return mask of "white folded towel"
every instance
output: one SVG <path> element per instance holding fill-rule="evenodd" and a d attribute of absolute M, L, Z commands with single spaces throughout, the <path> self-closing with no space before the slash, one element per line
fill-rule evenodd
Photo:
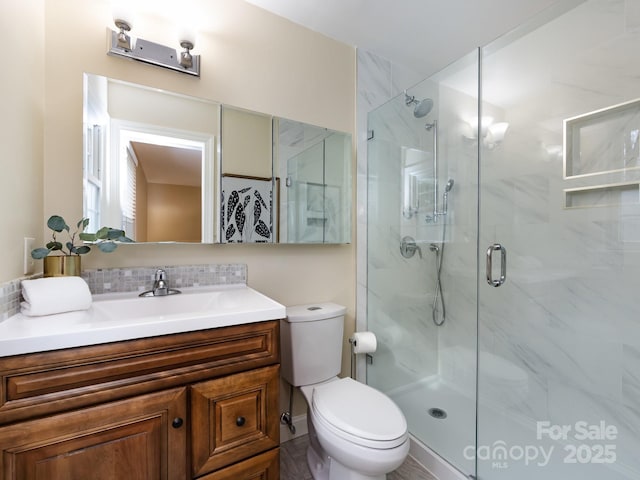
<path fill-rule="evenodd" d="M 33 316 L 40 316 L 79 310 L 86 310 L 91 307 L 92 299 L 89 288 L 85 280 L 76 276 L 50 277 L 22 281 L 22 295 L 25 301 L 21 303 L 21 311 L 24 315 Z"/>

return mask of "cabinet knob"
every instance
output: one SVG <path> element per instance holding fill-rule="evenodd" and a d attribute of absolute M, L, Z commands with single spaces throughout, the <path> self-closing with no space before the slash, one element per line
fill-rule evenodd
<path fill-rule="evenodd" d="M 183 424 L 183 419 L 179 417 L 177 417 L 173 419 L 172 423 L 172 427 L 178 429 L 176 428 L 180 428 Z"/>
<path fill-rule="evenodd" d="M 236 425 L 240 427 L 244 425 L 246 422 L 246 421 L 245 417 L 241 416 L 238 416 L 236 420 Z"/>

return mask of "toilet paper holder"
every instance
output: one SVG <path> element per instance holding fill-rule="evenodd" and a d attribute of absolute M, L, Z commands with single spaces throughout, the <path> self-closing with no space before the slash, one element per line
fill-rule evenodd
<path fill-rule="evenodd" d="M 357 380 L 356 376 L 357 370 L 356 368 L 357 364 L 357 354 L 365 353 L 365 360 L 367 365 L 373 365 L 373 355 L 370 353 L 361 352 L 357 352 L 358 342 L 358 336 L 359 332 L 355 332 L 353 336 L 348 339 L 350 344 L 351 352 L 351 378 Z M 374 337 L 374 344 L 373 348 L 372 353 L 374 352 L 376 347 Z"/>

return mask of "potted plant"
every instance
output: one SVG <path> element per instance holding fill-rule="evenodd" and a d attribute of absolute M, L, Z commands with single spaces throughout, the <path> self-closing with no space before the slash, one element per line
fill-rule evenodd
<path fill-rule="evenodd" d="M 43 273 L 44 277 L 55 276 L 66 276 L 70 275 L 79 276 L 81 271 L 81 255 L 89 253 L 92 248 L 88 245 L 76 245 L 76 241 L 94 242 L 101 251 L 107 253 L 114 251 L 117 247 L 117 242 L 134 242 L 126 236 L 125 231 L 108 227 L 103 227 L 95 233 L 87 233 L 83 231 L 89 225 L 89 219 L 83 217 L 76 225 L 76 229 L 73 233 L 62 216 L 54 215 L 47 220 L 47 225 L 52 231 L 52 240 L 43 247 L 32 250 L 31 255 L 33 259 L 43 259 Z M 68 238 L 64 244 L 58 236 L 65 231 Z"/>

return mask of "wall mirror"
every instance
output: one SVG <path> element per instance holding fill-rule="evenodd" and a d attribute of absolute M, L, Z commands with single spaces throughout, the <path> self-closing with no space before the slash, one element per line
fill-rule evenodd
<path fill-rule="evenodd" d="M 221 148 L 220 243 L 278 243 L 277 221 L 277 208 L 274 209 L 274 184 L 272 158 L 272 116 L 240 109 L 224 105 L 222 109 L 221 122 Z"/>
<path fill-rule="evenodd" d="M 84 216 L 90 219 L 88 230 L 93 231 L 105 225 L 124 229 L 129 237 L 138 242 L 176 242 L 215 243 L 217 190 L 216 181 L 217 161 L 216 154 L 219 131 L 220 107 L 218 103 L 145 87 L 85 73 L 84 84 L 84 169 L 83 178 Z"/>
<path fill-rule="evenodd" d="M 155 89 L 85 73 L 84 90 L 83 135 L 84 146 L 83 213 L 90 221 L 88 231 L 94 231 L 105 225 L 124 229 L 129 237 L 139 242 L 240 243 L 349 243 L 351 239 L 351 135 L 299 122 L 241 109 L 207 100 Z"/>
<path fill-rule="evenodd" d="M 351 134 L 332 130 L 282 118 L 275 118 L 273 123 L 274 139 L 274 170 L 276 177 L 274 189 L 277 193 L 279 209 L 276 221 L 280 243 L 351 243 Z"/>

